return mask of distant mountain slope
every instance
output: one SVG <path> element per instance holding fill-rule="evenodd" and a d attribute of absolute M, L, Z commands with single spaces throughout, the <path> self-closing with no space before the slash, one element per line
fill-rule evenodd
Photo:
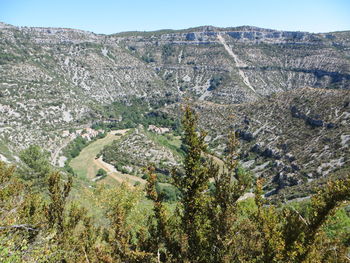
<path fill-rule="evenodd" d="M 39 28 L 17 27 L 0 23 L 0 140 L 14 152 L 35 141 L 53 151 L 62 140 L 62 130 L 89 124 L 99 116 L 100 106 L 115 101 L 127 101 L 134 97 L 150 100 L 166 99 L 170 104 L 184 97 L 190 97 L 196 100 L 228 104 L 235 103 L 253 102 L 275 92 L 311 87 L 339 89 L 350 89 L 350 32 L 342 32 L 319 34 L 313 34 L 302 32 L 286 32 L 250 27 L 227 28 L 201 27 L 178 31 L 168 30 L 153 32 L 129 32 L 111 35 L 100 35 L 80 30 L 56 28 Z"/>
<path fill-rule="evenodd" d="M 346 32 L 319 34 L 312 34 L 304 32 L 286 32 L 250 27 L 245 27 L 222 29 L 210 27 L 202 27 L 187 31 L 144 33 L 137 33 L 119 36 L 118 43 L 131 51 L 134 56 L 141 58 L 154 67 L 166 82 L 178 87 L 180 92 L 200 99 L 223 103 L 239 103 L 254 100 L 262 96 L 276 92 L 305 87 L 332 88 L 350 88 L 350 43 L 350 32 Z"/>
<path fill-rule="evenodd" d="M 265 177 L 268 190 L 275 192 L 285 187 L 310 182 L 318 178 L 325 177 L 337 170 L 349 169 L 350 165 L 350 90 L 334 90 L 314 89 L 306 88 L 277 94 L 254 102 L 237 105 L 222 105 L 210 103 L 193 103 L 199 114 L 202 127 L 210 132 L 211 148 L 220 155 L 225 148 L 225 136 L 230 129 L 237 130 L 241 140 L 240 153 L 243 165 L 252 171 L 257 176 Z M 180 114 L 178 108 L 169 105 L 167 112 Z"/>

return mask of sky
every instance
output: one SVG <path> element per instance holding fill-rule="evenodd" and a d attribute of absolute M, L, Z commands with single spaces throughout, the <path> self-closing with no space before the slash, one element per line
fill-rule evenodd
<path fill-rule="evenodd" d="M 211 25 L 221 27 L 230 27 L 246 25 L 282 30 L 317 32 L 325 32 L 350 30 L 350 0 L 124 0 L 12 0 L 0 0 L 0 21 L 17 26 L 62 27 L 80 29 L 102 34 L 109 34 L 126 31 L 150 31 L 162 29 L 181 29 L 205 25 Z"/>

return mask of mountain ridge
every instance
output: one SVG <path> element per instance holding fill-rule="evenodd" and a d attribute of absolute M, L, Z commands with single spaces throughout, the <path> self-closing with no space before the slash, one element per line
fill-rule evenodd
<path fill-rule="evenodd" d="M 188 97 L 195 100 L 225 104 L 238 104 L 260 100 L 275 93 L 307 87 L 319 88 L 342 89 L 348 90 L 350 86 L 350 32 L 316 34 L 303 32 L 280 31 L 247 26 L 232 28 L 218 28 L 207 26 L 192 28 L 169 33 L 165 31 L 104 35 L 74 29 L 17 27 L 0 23 L 0 73 L 0 117 L 1 141 L 14 152 L 33 143 L 38 143 L 52 151 L 62 142 L 62 132 L 70 128 L 85 126 L 102 117 L 101 106 L 116 101 L 128 104 L 133 98 L 141 98 L 146 101 L 161 101 L 166 104 L 172 104 Z"/>
<path fill-rule="evenodd" d="M 107 36 L 132 33 L 158 33 L 170 31 L 176 33 L 186 32 L 193 31 L 209 31 L 207 32 L 214 31 L 259 31 L 282 32 L 296 32 L 312 34 L 318 34 L 341 33 L 346 33 L 350 31 L 350 30 L 342 30 L 318 32 L 312 32 L 304 30 L 292 30 L 278 29 L 268 28 L 257 26 L 252 25 L 230 26 L 224 27 L 209 25 L 201 25 L 187 28 L 183 28 L 177 29 L 167 28 L 151 30 L 144 30 L 146 31 L 138 30 L 129 30 L 106 34 L 107 33 L 97 33 L 91 30 L 80 29 L 76 29 L 72 27 L 66 27 L 44 26 L 17 26 L 4 22 L 0 21 L 0 28 L 6 28 L 4 27 L 15 28 L 26 28 L 42 30 L 43 29 L 53 29 L 69 31 L 77 31 L 81 32 L 92 33 L 96 35 Z"/>

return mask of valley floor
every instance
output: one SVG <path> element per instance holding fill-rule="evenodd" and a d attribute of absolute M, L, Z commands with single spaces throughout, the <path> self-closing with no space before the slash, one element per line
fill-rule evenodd
<path fill-rule="evenodd" d="M 98 169 L 103 168 L 107 173 L 107 177 L 102 181 L 106 183 L 119 184 L 124 182 L 133 186 L 135 182 L 139 182 L 143 185 L 146 181 L 138 177 L 127 174 L 122 173 L 118 171 L 111 165 L 103 161 L 101 157 L 96 159 L 97 154 L 107 145 L 111 144 L 115 140 L 120 139 L 129 129 L 125 129 L 123 130 L 119 130 L 113 131 L 107 134 L 107 136 L 92 143 L 83 149 L 78 156 L 71 161 L 70 164 L 74 171 L 80 177 L 86 178 L 92 181 L 95 181 L 97 177 L 96 176 Z"/>

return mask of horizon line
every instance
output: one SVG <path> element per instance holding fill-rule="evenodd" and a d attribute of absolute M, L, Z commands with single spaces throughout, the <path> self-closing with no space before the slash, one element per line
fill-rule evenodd
<path fill-rule="evenodd" d="M 108 33 L 97 33 L 93 31 L 85 29 L 71 27 L 49 26 L 33 26 L 27 25 L 23 26 L 19 25 L 15 25 L 0 21 L 0 23 L 11 27 L 22 28 L 47 28 L 58 29 L 73 30 L 82 31 L 95 34 L 96 35 L 114 35 L 126 33 L 154 33 L 162 31 L 182 31 L 201 28 L 206 27 L 211 27 L 217 29 L 228 29 L 245 28 L 243 27 L 250 28 L 254 28 L 259 29 L 276 31 L 285 32 L 300 32 L 314 34 L 336 33 L 339 32 L 346 32 L 350 31 L 350 29 L 324 32 L 315 32 L 299 30 L 292 30 L 276 29 L 251 25 L 229 26 L 224 26 L 205 25 L 201 25 L 184 28 L 175 29 L 173 28 L 164 28 L 152 30 L 133 30 L 116 32 L 107 34 Z"/>

